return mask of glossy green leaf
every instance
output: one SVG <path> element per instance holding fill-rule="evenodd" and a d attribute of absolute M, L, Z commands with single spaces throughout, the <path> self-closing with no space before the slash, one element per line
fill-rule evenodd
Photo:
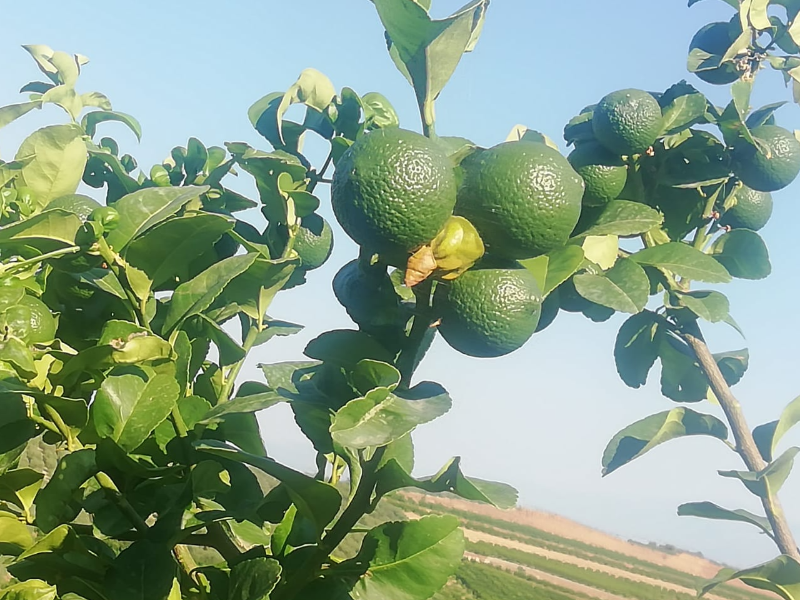
<path fill-rule="evenodd" d="M 90 137 L 94 137 L 98 123 L 111 121 L 123 123 L 135 134 L 137 140 L 141 140 L 142 131 L 139 122 L 132 116 L 125 113 L 107 110 L 95 111 L 87 113 L 83 118 L 81 122 L 82 127 Z"/>
<path fill-rule="evenodd" d="M 351 595 L 362 600 L 418 600 L 430 597 L 443 587 L 459 566 L 464 552 L 464 536 L 456 517 L 447 516 L 427 516 L 413 521 L 389 522 L 374 528 L 365 537 L 358 555 L 353 559 L 342 563 L 332 569 L 332 574 L 339 570 L 345 573 L 361 571 L 361 575 L 354 585 Z"/>
<path fill-rule="evenodd" d="M 319 534 L 331 522 L 338 512 L 341 501 L 341 497 L 336 488 L 332 486 L 284 466 L 271 459 L 252 455 L 238 450 L 222 443 L 211 441 L 203 441 L 195 443 L 196 449 L 201 452 L 248 464 L 261 470 L 282 482 L 285 486 L 293 503 L 297 506 L 298 511 L 314 523 Z"/>
<path fill-rule="evenodd" d="M 730 305 L 728 299 L 724 294 L 714 291 L 692 291 L 690 292 L 674 292 L 680 306 L 683 306 L 691 311 L 700 318 L 713 323 L 725 321 L 729 317 Z"/>
<path fill-rule="evenodd" d="M 125 255 L 126 260 L 135 267 L 144 271 L 156 287 L 174 278 L 186 282 L 190 262 L 198 256 L 198 248 L 208 248 L 219 240 L 224 233 L 232 229 L 233 221 L 221 215 L 201 213 L 202 214 L 188 215 L 170 219 L 154 227 L 134 240 L 128 246 Z"/>
<path fill-rule="evenodd" d="M 275 559 L 263 557 L 253 558 L 238 563 L 231 569 L 228 600 L 267 600 L 278 582 L 281 574 L 281 566 Z"/>
<path fill-rule="evenodd" d="M 391 459 L 380 469 L 376 489 L 376 495 L 381 496 L 394 490 L 409 487 L 421 489 L 429 493 L 451 493 L 468 500 L 490 504 L 498 508 L 507 509 L 515 507 L 517 503 L 518 493 L 514 488 L 506 484 L 482 480 L 465 476 L 460 467 L 460 457 L 454 457 L 445 464 L 439 472 L 430 478 L 420 479 L 414 479 L 402 465 L 395 459 Z"/>
<path fill-rule="evenodd" d="M 120 219 L 118 227 L 107 234 L 106 238 L 109 245 L 116 250 L 120 251 L 135 238 L 178 212 L 184 205 L 209 190 L 208 186 L 189 186 L 185 187 L 145 188 L 126 195 L 114 203 L 114 208 L 118 211 Z"/>
<path fill-rule="evenodd" d="M 219 261 L 189 281 L 178 286 L 169 302 L 163 328 L 163 332 L 170 332 L 182 323 L 186 318 L 198 314 L 207 309 L 222 292 L 229 283 L 248 269 L 256 260 L 257 254 L 252 253 L 243 255 L 238 255 Z"/>
<path fill-rule="evenodd" d="M 706 594 L 721 584 L 737 579 L 752 587 L 773 592 L 785 600 L 798 600 L 800 596 L 800 563 L 788 556 L 782 555 L 770 561 L 758 566 L 738 571 L 726 568 L 720 571 L 716 577 L 702 588 L 700 596 Z"/>
<path fill-rule="evenodd" d="M 634 423 L 616 434 L 605 449 L 602 460 L 603 474 L 607 475 L 642 455 L 658 445 L 671 440 L 686 436 L 705 435 L 724 441 L 728 438 L 728 429 L 722 421 L 713 416 L 695 412 L 689 409 L 680 407 L 652 415 Z"/>
<path fill-rule="evenodd" d="M 714 357 L 727 383 L 732 386 L 738 383 L 743 377 L 749 366 L 749 352 L 746 348 L 739 350 L 713 354 Z"/>
<path fill-rule="evenodd" d="M 710 283 L 728 283 L 731 279 L 731 275 L 722 264 L 713 258 L 690 246 L 679 242 L 671 242 L 666 244 L 643 249 L 631 255 L 631 259 L 641 264 L 656 267 L 670 271 L 675 274 L 692 280 Z"/>
<path fill-rule="evenodd" d="M 755 232 L 742 229 L 735 229 L 719 237 L 712 246 L 711 251 L 714 258 L 722 264 L 733 277 L 754 280 L 763 279 L 771 273 L 771 265 L 768 250 L 762 238 Z"/>
<path fill-rule="evenodd" d="M 635 314 L 643 310 L 648 301 L 650 289 L 650 282 L 643 269 L 636 263 L 628 259 L 620 258 L 613 267 L 602 275 L 588 274 L 576 274 L 573 279 L 576 289 L 581 296 L 597 304 L 608 307 L 621 312 Z"/>
<path fill-rule="evenodd" d="M 26 512 L 29 512 L 35 497 L 41 486 L 44 475 L 32 469 L 24 468 L 19 468 L 0 473 L 0 501 L 4 501 L 18 506 Z"/>
<path fill-rule="evenodd" d="M 248 256 L 253 256 L 254 260 L 245 271 L 233 278 L 221 294 L 214 306 L 225 306 L 245 314 L 255 321 L 264 318 L 264 310 L 268 307 L 275 295 L 284 285 L 300 262 L 299 258 L 289 258 L 269 259 L 265 258 L 255 250 Z"/>
<path fill-rule="evenodd" d="M 94 427 L 99 436 L 112 438 L 121 447 L 129 452 L 134 450 L 143 443 L 156 427 L 169 416 L 178 399 L 179 387 L 174 378 L 164 374 L 155 375 L 148 380 L 133 374 L 109 376 L 101 386 L 91 407 L 91 416 Z"/>
<path fill-rule="evenodd" d="M 662 106 L 663 122 L 663 133 L 668 135 L 677 133 L 695 124 L 704 122 L 707 108 L 707 100 L 701 93 L 692 86 L 683 82 L 668 88 L 660 100 Z"/>
<path fill-rule="evenodd" d="M 594 221 L 591 227 L 581 233 L 578 237 L 612 235 L 617 235 L 622 237 L 640 235 L 660 225 L 663 221 L 663 216 L 656 210 L 644 204 L 627 200 L 611 200 L 603 209 Z"/>
<path fill-rule="evenodd" d="M 0 511 L 0 554 L 16 556 L 28 548 L 33 545 L 33 538 L 26 524 L 21 521 L 17 515 L 9 512 Z"/>
<path fill-rule="evenodd" d="M 86 481 L 97 473 L 95 451 L 91 449 L 82 449 L 64 455 L 59 461 L 56 469 L 51 479 L 38 493 L 35 500 L 36 510 L 36 524 L 42 531 L 50 532 L 60 525 L 71 522 L 81 510 L 81 506 L 77 499 L 78 490 Z"/>
<path fill-rule="evenodd" d="M 616 339 L 614 351 L 615 362 L 618 373 L 627 386 L 638 388 L 645 384 L 649 373 L 659 355 L 661 327 L 664 323 L 660 316 L 650 311 L 644 311 L 631 317 L 621 326 Z"/>
<path fill-rule="evenodd" d="M 402 393 L 392 393 L 386 388 L 375 388 L 364 396 L 350 401 L 335 414 L 330 430 L 334 441 L 348 448 L 365 448 L 373 446 L 384 446 L 402 437 L 419 425 L 438 418 L 450 409 L 452 402 L 445 389 L 435 383 L 423 382 Z"/>
<path fill-rule="evenodd" d="M 380 387 L 386 388 L 390 391 L 394 391 L 401 381 L 401 374 L 395 367 L 387 363 L 368 359 L 358 362 L 350 374 L 351 385 L 362 394 L 366 394 L 372 389 Z"/>
<path fill-rule="evenodd" d="M 251 413 L 264 410 L 282 402 L 286 402 L 287 398 L 283 395 L 262 384 L 251 382 L 245 382 L 239 389 L 236 396 L 227 402 L 216 405 L 204 415 L 197 423 L 207 425 L 222 421 L 228 414 Z"/>
<path fill-rule="evenodd" d="M 338 366 L 353 369 L 358 362 L 367 359 L 383 362 L 391 363 L 394 357 L 375 339 L 364 332 L 351 330 L 332 330 L 324 333 L 309 342 L 304 351 L 305 355 L 310 358 L 332 363 Z"/>
<path fill-rule="evenodd" d="M 204 315 L 200 314 L 190 318 L 190 322 L 186 324 L 186 330 L 191 332 L 194 337 L 200 337 L 205 338 L 212 342 L 217 348 L 219 361 L 219 366 L 229 366 L 239 362 L 245 358 L 247 354 L 243 347 L 233 340 L 230 336 L 218 323 Z"/>
<path fill-rule="evenodd" d="M 24 244 L 35 248 L 42 252 L 50 251 L 74 245 L 77 233 L 81 226 L 81 222 L 76 215 L 60 209 L 45 211 L 25 220 L 9 225 L 0 228 L 0 246 Z"/>
<path fill-rule="evenodd" d="M 76 125 L 58 125 L 45 127 L 36 131 L 23 141 L 15 155 L 18 160 L 33 155 L 33 159 L 24 166 L 20 173 L 18 181 L 30 189 L 34 200 L 40 207 L 46 206 L 52 199 L 75 192 L 80 182 L 87 159 L 87 150 L 82 137 L 83 131 Z"/>
<path fill-rule="evenodd" d="M 37 100 L 18 104 L 8 105 L 0 108 L 0 128 L 4 127 L 20 117 L 37 108 L 41 108 L 42 103 L 41 100 Z"/>
<path fill-rule="evenodd" d="M 709 385 L 708 380 L 692 352 L 686 344 L 670 336 L 663 336 L 659 348 L 659 356 L 661 360 L 661 391 L 668 398 L 677 402 L 699 402 L 708 398 L 709 392 Z"/>
<path fill-rule="evenodd" d="M 718 471 L 722 477 L 739 479 L 752 494 L 764 498 L 769 495 L 778 493 L 790 474 L 793 467 L 794 459 L 800 448 L 792 447 L 786 451 L 760 471 L 756 472 L 750 471 Z"/>
<path fill-rule="evenodd" d="M 115 600 L 167 600 L 172 589 L 173 581 L 177 574 L 177 566 L 170 551 L 170 546 L 145 540 L 135 542 L 119 554 L 114 560 L 104 580 L 103 589 L 107 595 Z"/>
<path fill-rule="evenodd" d="M 16 583 L 0 590 L 0 600 L 55 600 L 57 596 L 57 588 L 44 581 L 36 579 L 31 579 L 26 581 Z"/>
<path fill-rule="evenodd" d="M 782 412 L 779 420 L 770 422 L 756 427 L 753 431 L 753 436 L 759 449 L 761 454 L 765 461 L 771 461 L 776 447 L 784 435 L 800 421 L 800 397 L 797 397 L 786 406 Z"/>
<path fill-rule="evenodd" d="M 756 515 L 748 511 L 741 509 L 732 510 L 724 508 L 710 502 L 693 502 L 679 505 L 677 514 L 680 516 L 694 516 L 707 519 L 740 522 L 748 523 L 757 527 L 763 532 L 771 536 L 772 534 L 772 528 L 767 518 Z"/>
<path fill-rule="evenodd" d="M 568 245 L 537 257 L 520 261 L 520 263 L 536 277 L 540 289 L 545 296 L 574 274 L 584 262 L 584 251 L 580 246 Z"/>

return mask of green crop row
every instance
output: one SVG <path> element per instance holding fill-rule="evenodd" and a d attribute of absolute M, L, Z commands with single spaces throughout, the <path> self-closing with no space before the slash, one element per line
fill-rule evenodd
<path fill-rule="evenodd" d="M 465 561 L 458 570 L 456 578 L 473 596 L 479 600 L 589 600 L 588 596 L 571 592 L 567 590 L 544 584 L 519 575 L 508 572 L 496 567 L 482 564 L 474 561 Z M 441 600 L 438 596 L 433 600 Z"/>

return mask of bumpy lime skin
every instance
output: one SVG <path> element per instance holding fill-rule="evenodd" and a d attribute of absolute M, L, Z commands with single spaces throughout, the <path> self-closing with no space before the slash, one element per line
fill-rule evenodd
<path fill-rule="evenodd" d="M 757 191 L 745 186 L 736 192 L 736 204 L 724 212 L 719 224 L 736 229 L 748 229 L 754 231 L 758 231 L 764 227 L 771 217 L 773 210 L 773 199 L 771 193 Z"/>
<path fill-rule="evenodd" d="M 593 132 L 598 141 L 610 151 L 625 156 L 640 154 L 653 145 L 662 129 L 663 119 L 660 106 L 652 95 L 644 91 L 633 89 L 624 89 L 607 94 L 595 107 L 592 119 Z"/>
<path fill-rule="evenodd" d="M 740 24 L 737 33 L 732 22 L 713 22 L 702 27 L 693 37 L 690 43 L 689 50 L 699 49 L 713 55 L 724 55 L 741 32 Z M 738 80 L 742 76 L 733 63 L 726 63 L 716 68 L 694 72 L 696 76 L 705 82 L 716 85 L 726 85 Z"/>
<path fill-rule="evenodd" d="M 455 213 L 465 217 L 476 227 L 489 252 L 496 256 L 512 259 L 524 259 L 544 254 L 566 243 L 580 216 L 584 182 L 564 157 L 557 151 L 542 143 L 523 141 L 503 143 L 484 151 L 475 153 L 462 164 L 465 172 Z"/>
<path fill-rule="evenodd" d="M 342 156 L 337 166 L 332 185 L 332 204 L 335 215 L 344 230 L 357 244 L 376 252 L 389 254 L 412 251 L 433 239 L 451 215 L 456 201 L 457 186 L 452 162 L 438 146 L 420 134 L 397 128 L 376 130 L 357 140 Z"/>
<path fill-rule="evenodd" d="M 601 206 L 617 198 L 624 189 L 627 179 L 627 169 L 621 157 L 610 152 L 601 145 L 594 143 L 586 143 L 578 146 L 568 157 L 570 163 L 586 184 L 582 202 L 587 206 Z"/>
<path fill-rule="evenodd" d="M 501 268 L 483 267 L 473 268 L 447 284 L 439 283 L 434 298 L 434 308 L 442 318 L 438 330 L 450 346 L 465 355 L 484 358 L 504 356 L 520 348 L 528 341 L 535 331 L 541 314 L 542 300 L 541 293 L 532 274 L 517 264 L 514 268 Z"/>
<path fill-rule="evenodd" d="M 743 140 L 733 147 L 733 171 L 745 185 L 757 191 L 770 192 L 780 190 L 794 181 L 800 171 L 800 143 L 790 131 L 775 125 L 762 125 L 751 130 L 751 135 L 767 144 L 768 154 Z"/>
<path fill-rule="evenodd" d="M 334 243 L 332 229 L 326 220 L 317 214 L 312 214 L 304 217 L 295 237 L 294 248 L 301 260 L 301 268 L 307 271 L 316 269 L 322 266 L 331 255 Z"/>

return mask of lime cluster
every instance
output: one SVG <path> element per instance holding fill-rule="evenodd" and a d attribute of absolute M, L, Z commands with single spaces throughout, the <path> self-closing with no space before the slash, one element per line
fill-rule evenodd
<path fill-rule="evenodd" d="M 426 257 L 434 264 L 429 271 L 436 293 L 427 297 L 444 340 L 459 352 L 479 358 L 505 355 L 525 345 L 539 325 L 543 297 L 535 277 L 517 261 L 538 256 L 566 244 L 580 217 L 585 183 L 567 159 L 545 143 L 530 141 L 505 142 L 487 149 L 471 147 L 465 155 L 451 155 L 445 143 L 397 128 L 379 130 L 362 136 L 339 158 L 332 186 L 332 206 L 342 229 L 361 247 L 362 259 L 346 264 L 333 281 L 335 295 L 362 329 L 384 333 L 399 320 L 404 328 L 416 303 L 411 289 L 401 285 L 402 271 L 413 264 L 416 274 L 423 270 Z M 388 278 L 386 264 L 396 267 L 399 277 Z"/>

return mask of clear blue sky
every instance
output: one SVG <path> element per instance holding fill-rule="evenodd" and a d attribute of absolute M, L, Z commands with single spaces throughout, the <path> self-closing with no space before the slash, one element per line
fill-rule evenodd
<path fill-rule="evenodd" d="M 418 474 L 432 474 L 450 455 L 461 454 L 469 474 L 508 482 L 519 488 L 523 505 L 557 512 L 622 536 L 679 545 L 740 565 L 772 556 L 773 548 L 747 526 L 676 517 L 675 506 L 685 501 L 710 500 L 732 508 L 759 508 L 737 481 L 716 477 L 715 469 L 742 468 L 736 456 L 714 440 L 690 439 L 666 445 L 605 479 L 600 478 L 600 456 L 610 437 L 629 422 L 671 406 L 659 393 L 656 376 L 644 390 L 628 390 L 615 374 L 611 348 L 620 319 L 599 325 L 562 312 L 555 324 L 507 359 L 481 360 L 460 356 L 438 340 L 418 375 L 442 383 L 455 399 L 451 413 L 416 434 Z M 286 89 L 307 66 L 326 73 L 337 86 L 384 93 L 395 104 L 405 128 L 420 129 L 411 91 L 387 56 L 377 15 L 368 0 L 239 2 L 68 2 L 46 1 L 5 3 L 0 48 L 0 106 L 18 101 L 17 89 L 39 73 L 20 45 L 39 43 L 92 58 L 81 78 L 81 89 L 106 92 L 117 109 L 137 116 L 145 129 L 141 145 L 119 125 L 100 125 L 148 168 L 194 135 L 209 145 L 241 140 L 265 148 L 267 144 L 251 129 L 245 113 L 250 104 L 268 92 Z M 467 137 L 484 146 L 499 143 L 518 122 L 561 140 L 562 125 L 582 108 L 615 89 L 633 87 L 658 91 L 685 77 L 721 104 L 727 92 L 704 85 L 685 72 L 686 47 L 694 31 L 710 20 L 728 20 L 732 11 L 722 2 L 707 0 L 688 10 L 684 1 L 659 2 L 635 0 L 533 2 L 529 0 L 494 0 L 476 53 L 467 56 L 437 105 L 439 133 Z M 764 232 L 773 256 L 774 275 L 762 283 L 744 282 L 726 286 L 736 318 L 745 330 L 752 357 L 750 372 L 736 390 L 753 425 L 776 417 L 783 405 L 800 392 L 800 313 L 797 309 L 796 223 L 800 222 L 799 182 L 775 195 L 775 216 Z M 256 363 L 300 358 L 305 343 L 323 330 L 350 325 L 329 289 L 332 275 L 355 254 L 355 246 L 337 230 L 336 250 L 329 264 L 312 274 L 308 286 L 280 295 L 270 313 L 308 326 L 302 334 L 259 350 L 244 374 L 257 379 Z M 300 468 L 313 468 L 310 446 L 296 434 L 288 411 L 277 408 L 260 416 L 270 454 Z M 48 109 L 0 131 L 0 157 L 11 157 L 28 128 L 63 118 L 55 109 Z M 755 104 L 791 98 L 775 72 L 762 74 Z M 800 478 L 788 482 L 782 496 L 795 530 L 800 533 Z M 745 344 L 723 329 L 709 330 L 715 350 L 733 349 Z M 791 104 L 778 113 L 783 125 L 800 129 L 800 110 Z M 443 16 L 461 5 L 460 0 L 434 0 L 434 16 Z M 231 187 L 254 194 L 245 176 Z M 317 161 L 323 146 L 308 144 Z M 786 442 L 800 442 L 796 432 Z"/>

